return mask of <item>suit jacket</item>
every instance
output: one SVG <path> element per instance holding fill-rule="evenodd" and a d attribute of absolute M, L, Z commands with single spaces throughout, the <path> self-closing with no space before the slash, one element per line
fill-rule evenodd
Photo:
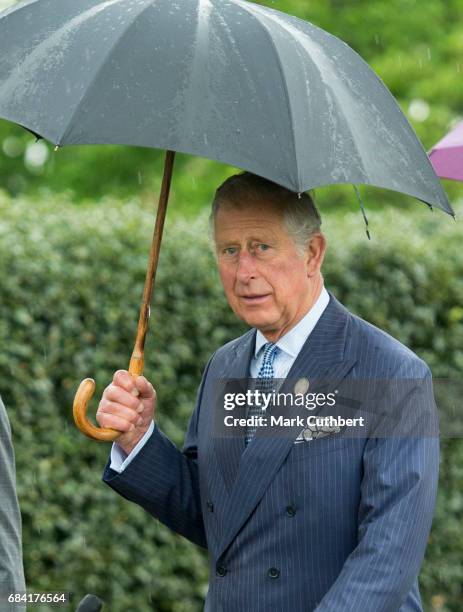
<path fill-rule="evenodd" d="M 221 408 L 217 381 L 247 378 L 254 347 L 255 329 L 215 351 L 205 369 L 182 452 L 157 427 L 145 446 L 120 475 L 106 466 L 102 479 L 124 497 L 140 505 L 173 530 L 208 550 L 210 561 L 210 582 L 205 608 L 208 612 L 308 612 L 356 612 L 362 609 L 377 612 L 422 611 L 417 579 L 432 521 L 438 478 L 439 436 L 375 436 L 351 437 L 335 434 L 301 443 L 294 443 L 302 428 L 295 426 L 289 435 L 270 437 L 259 428 L 255 439 L 245 448 L 242 435 L 221 437 L 214 428 L 214 417 Z M 349 380 L 432 380 L 428 366 L 412 352 L 387 334 L 350 313 L 330 292 L 330 302 L 303 347 L 286 380 L 304 378 L 315 380 L 325 377 L 340 384 Z M 417 382 L 400 395 L 401 385 L 394 385 L 394 405 L 400 405 L 399 414 L 411 415 L 418 426 L 427 412 L 435 410 L 431 384 L 425 388 Z M 381 415 L 385 415 L 391 402 L 384 402 Z"/>
<path fill-rule="evenodd" d="M 24 574 L 22 560 L 21 524 L 21 517 L 16 492 L 15 464 L 10 425 L 6 411 L 0 398 L 0 491 L 1 495 L 0 502 L 0 597 L 4 598 L 7 594 L 16 592 L 25 591 Z M 25 610 L 25 606 L 8 604 L 7 600 L 3 599 L 0 608 L 3 612 Z"/>

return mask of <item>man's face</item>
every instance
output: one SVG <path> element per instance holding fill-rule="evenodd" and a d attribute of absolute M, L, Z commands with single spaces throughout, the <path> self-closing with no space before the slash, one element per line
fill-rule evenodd
<path fill-rule="evenodd" d="M 223 204 L 218 211 L 215 221 L 215 238 L 219 272 L 226 296 L 232 310 L 249 325 L 261 330 L 268 338 L 275 341 L 298 322 L 310 308 L 314 300 L 314 293 L 321 285 L 320 267 L 323 256 L 325 243 L 322 236 L 310 241 L 319 244 L 314 247 L 309 246 L 305 254 L 299 252 L 284 224 L 282 212 L 274 204 L 253 202 L 236 208 Z"/>

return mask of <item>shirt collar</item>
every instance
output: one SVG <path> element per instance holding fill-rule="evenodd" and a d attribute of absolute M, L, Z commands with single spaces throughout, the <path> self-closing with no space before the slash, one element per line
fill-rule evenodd
<path fill-rule="evenodd" d="M 304 317 L 289 331 L 280 338 L 276 344 L 280 350 L 294 358 L 298 355 L 302 347 L 318 321 L 329 302 L 329 295 L 324 286 L 319 297 Z M 254 356 L 256 357 L 261 349 L 268 341 L 261 332 L 257 329 L 255 344 L 255 349 Z"/>

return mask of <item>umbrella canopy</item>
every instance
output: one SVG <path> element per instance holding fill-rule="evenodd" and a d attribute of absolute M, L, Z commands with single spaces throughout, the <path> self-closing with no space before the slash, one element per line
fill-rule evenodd
<path fill-rule="evenodd" d="M 449 133 L 434 146 L 429 155 L 432 164 L 438 176 L 445 178 L 459 181 L 463 181 L 463 120 Z"/>
<path fill-rule="evenodd" d="M 342 41 L 311 24 L 278 11 L 240 0 L 45 0 L 33 0 L 5 11 L 0 17 L 0 116 L 20 124 L 56 144 L 113 143 L 154 147 L 193 154 L 218 160 L 251 171 L 297 192 L 335 183 L 368 184 L 403 192 L 452 214 L 452 210 L 423 148 L 390 92 L 366 63 Z"/>

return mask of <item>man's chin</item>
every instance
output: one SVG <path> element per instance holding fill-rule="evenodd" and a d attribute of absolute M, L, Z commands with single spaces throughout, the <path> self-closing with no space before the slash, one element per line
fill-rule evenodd
<path fill-rule="evenodd" d="M 268 315 L 268 313 L 266 314 L 254 312 L 241 312 L 238 316 L 248 325 L 257 329 L 262 332 L 266 331 L 270 331 L 274 329 L 276 324 L 275 318 Z"/>

